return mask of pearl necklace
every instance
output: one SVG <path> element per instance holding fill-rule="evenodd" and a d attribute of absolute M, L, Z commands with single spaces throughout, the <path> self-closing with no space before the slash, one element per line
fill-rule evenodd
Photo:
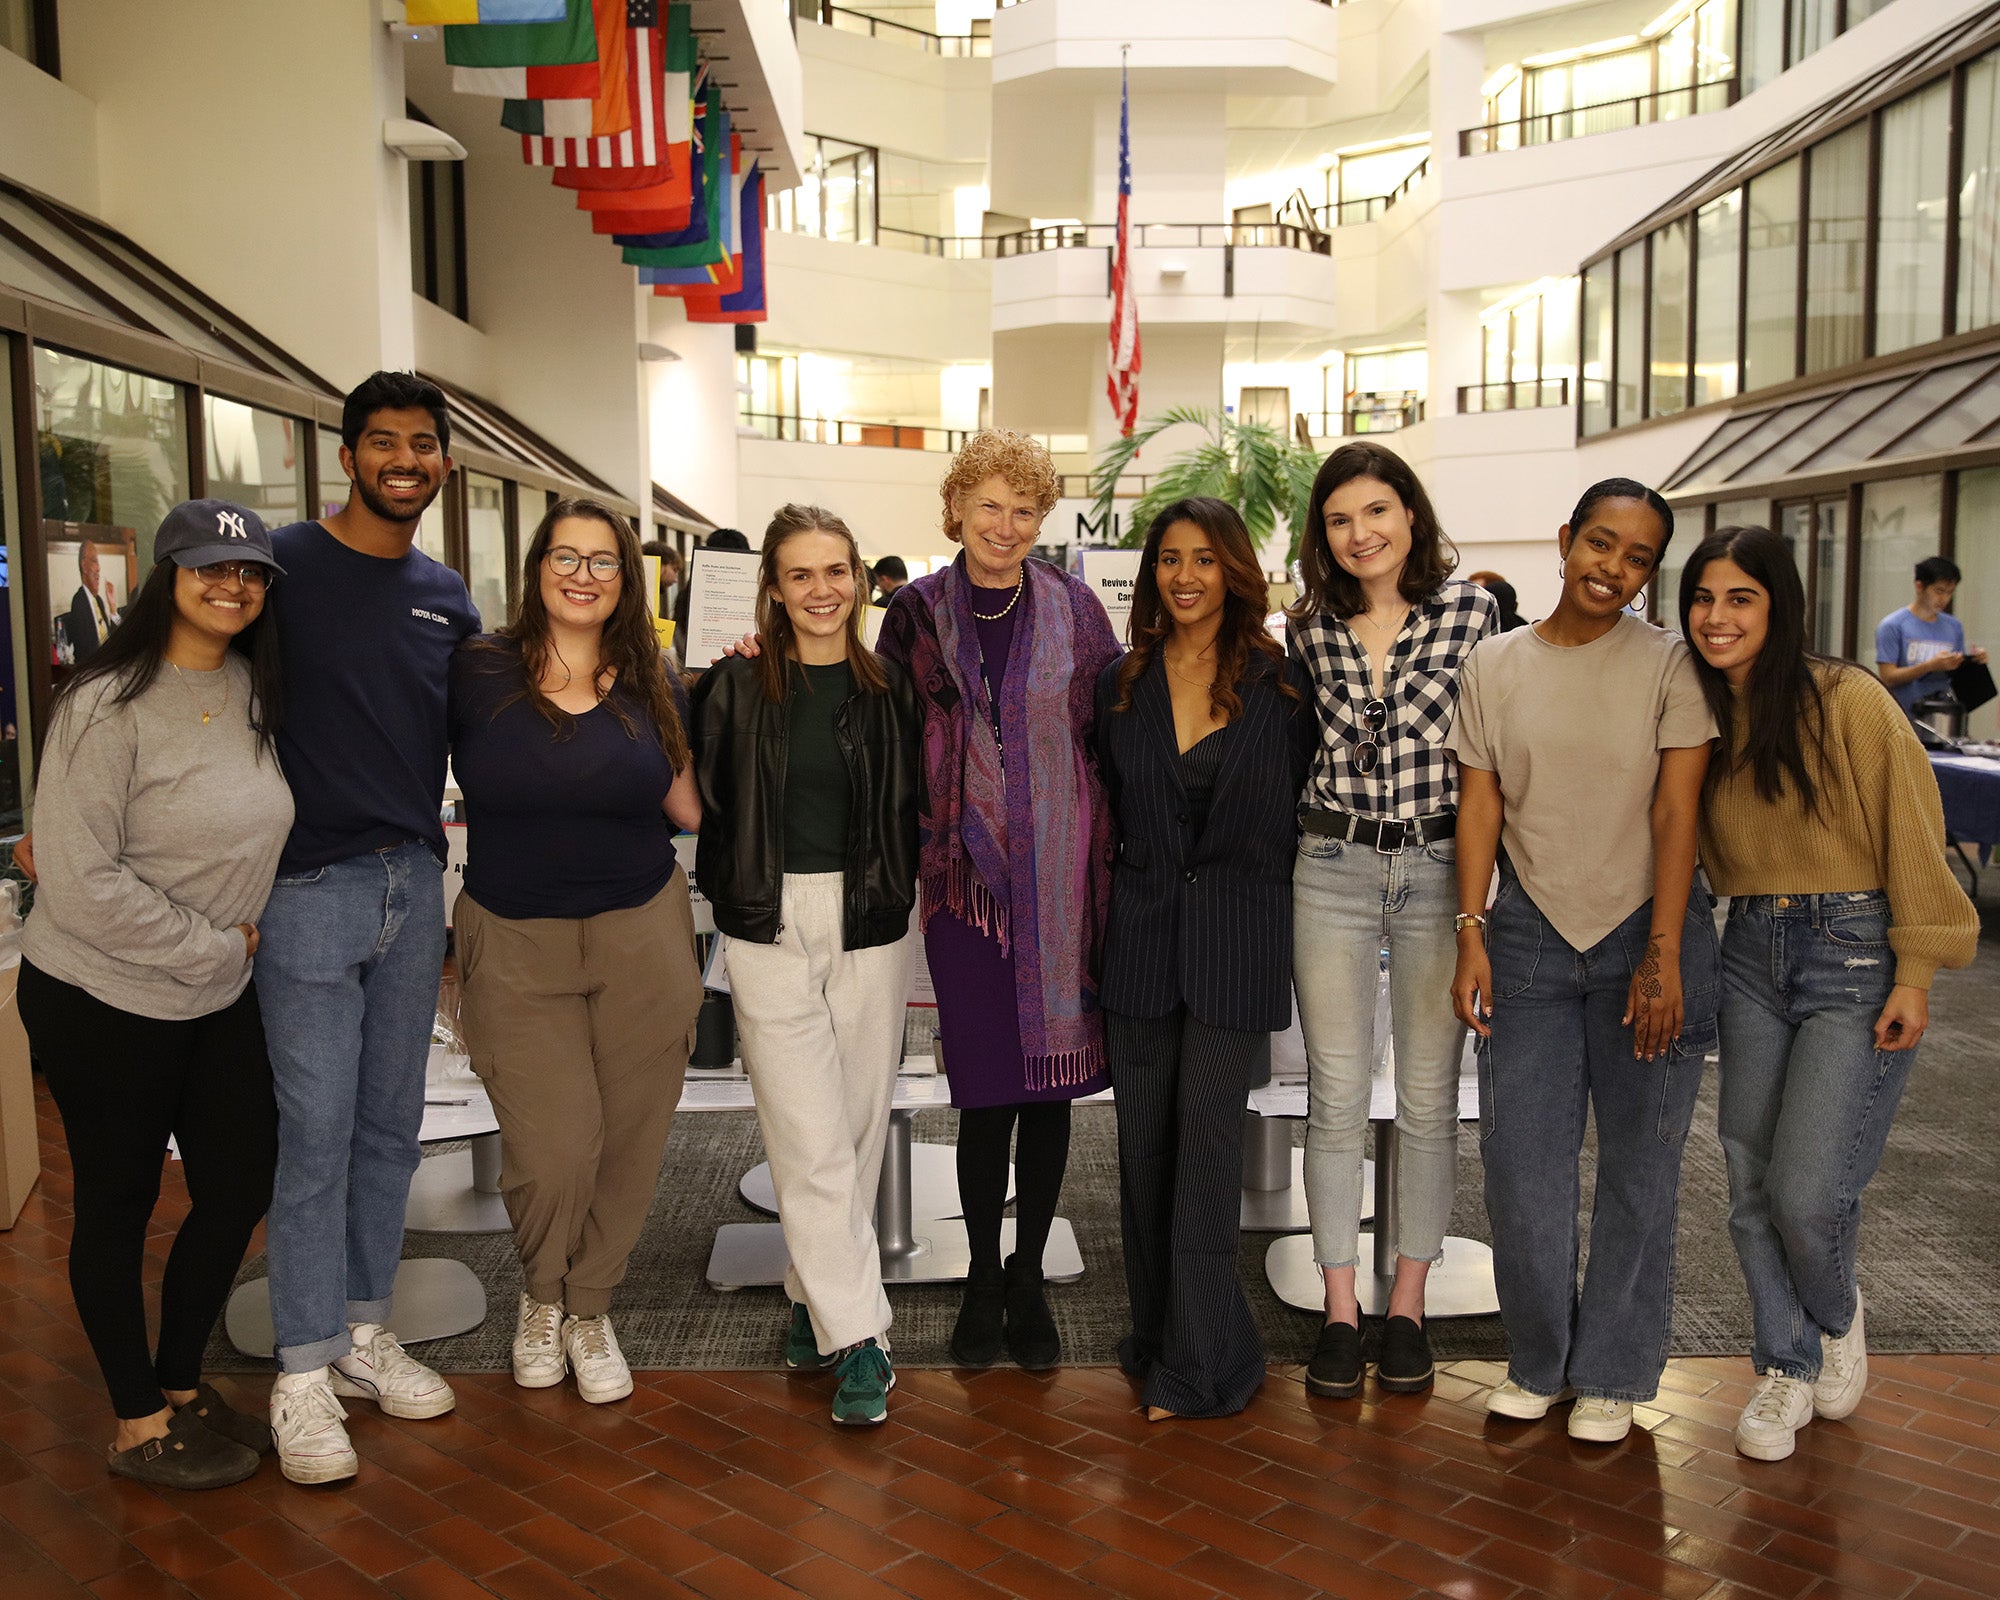
<path fill-rule="evenodd" d="M 1025 566 L 1023 566 L 1011 597 L 1006 606 L 996 613 L 989 615 L 972 610 L 971 614 L 977 621 L 996 621 L 1005 618 L 1017 605 L 1025 586 Z M 968 609 L 970 609 L 970 602 L 968 597 Z"/>

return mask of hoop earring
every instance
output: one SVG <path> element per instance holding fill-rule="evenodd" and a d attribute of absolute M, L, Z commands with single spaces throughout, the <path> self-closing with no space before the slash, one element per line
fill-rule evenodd
<path fill-rule="evenodd" d="M 1646 614 L 1649 598 L 1647 590 L 1642 588 L 1630 603 L 1628 608 L 1638 614 L 1642 615 Z"/>

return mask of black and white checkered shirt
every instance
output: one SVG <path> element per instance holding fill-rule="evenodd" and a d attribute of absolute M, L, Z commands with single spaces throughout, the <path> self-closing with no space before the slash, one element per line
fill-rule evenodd
<path fill-rule="evenodd" d="M 1377 737 L 1382 756 L 1374 771 L 1364 776 L 1354 766 L 1352 752 L 1369 737 L 1361 709 L 1375 695 L 1366 650 L 1347 624 L 1323 612 L 1290 623 L 1287 647 L 1313 680 L 1321 737 L 1301 804 L 1348 812 L 1364 818 L 1413 820 L 1456 808 L 1458 764 L 1442 743 L 1455 715 L 1459 669 L 1476 642 L 1499 629 L 1498 605 L 1484 587 L 1448 580 L 1426 600 L 1415 605 L 1393 646 L 1385 682 L 1386 726 Z"/>

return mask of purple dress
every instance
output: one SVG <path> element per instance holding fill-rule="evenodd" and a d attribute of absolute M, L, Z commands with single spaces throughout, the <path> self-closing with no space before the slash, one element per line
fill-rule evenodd
<path fill-rule="evenodd" d="M 940 1035 L 953 1106 L 960 1109 L 1073 1099 L 1100 1091 L 1109 1081 L 1102 1071 L 1083 1082 L 1030 1091 L 1026 1086 L 1019 1026 L 1015 962 L 994 937 L 940 906 L 925 923 L 925 951 L 938 1001 Z M 1017 592 L 1013 585 L 999 590 L 969 586 L 990 700 L 997 708 L 1020 608 L 989 622 L 980 618 L 1000 611 Z"/>

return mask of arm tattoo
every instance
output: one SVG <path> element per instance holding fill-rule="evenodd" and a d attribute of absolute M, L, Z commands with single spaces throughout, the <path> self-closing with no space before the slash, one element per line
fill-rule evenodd
<path fill-rule="evenodd" d="M 1663 991 L 1660 975 L 1662 965 L 1658 937 L 1650 938 L 1645 953 L 1635 975 L 1640 993 L 1649 1001 L 1660 999 Z"/>

